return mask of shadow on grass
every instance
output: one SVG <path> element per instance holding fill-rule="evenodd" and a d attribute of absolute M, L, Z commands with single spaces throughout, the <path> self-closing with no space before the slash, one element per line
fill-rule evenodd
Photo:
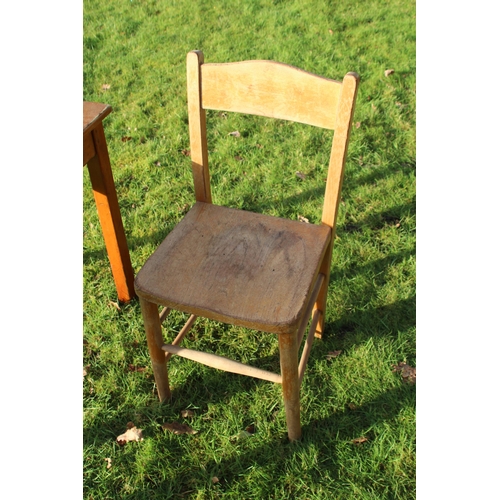
<path fill-rule="evenodd" d="M 249 442 L 257 437 L 253 436 L 239 445 L 237 453 L 209 460 L 200 467 L 194 467 L 187 472 L 185 463 L 166 480 L 160 480 L 149 474 L 141 485 L 141 489 L 129 495 L 120 492 L 120 498 L 128 499 L 151 498 L 177 498 L 193 494 L 202 489 L 206 492 L 211 489 L 213 495 L 229 492 L 237 485 L 241 487 L 242 475 L 255 468 L 262 470 L 262 477 L 284 479 L 290 469 L 296 468 L 297 457 L 307 457 L 310 451 L 319 458 L 314 463 L 304 464 L 309 484 L 321 485 L 331 491 L 336 482 L 341 482 L 345 473 L 344 455 L 368 452 L 377 437 L 375 428 L 378 424 L 396 419 L 403 409 L 415 407 L 416 394 L 415 387 L 402 385 L 382 393 L 353 410 L 346 408 L 324 418 L 311 419 L 302 426 L 303 435 L 301 441 L 290 443 L 286 435 L 274 436 L 255 447 Z M 392 466 L 382 453 L 376 463 L 371 464 L 374 470 L 366 471 L 357 480 L 357 487 L 378 492 L 382 498 L 413 498 L 412 487 L 408 487 L 405 495 L 405 484 L 400 484 L 399 497 L 391 493 L 389 484 L 383 484 L 384 471 Z M 253 498 L 277 498 L 272 492 L 274 484 L 253 482 L 252 489 Z M 169 456 L 182 456 L 185 452 L 183 443 L 184 435 L 169 441 Z M 287 485 L 289 498 L 301 496 L 301 481 Z M 353 440 L 365 436 L 367 441 L 361 445 L 356 445 Z M 408 482 L 415 481 L 408 470 L 409 475 Z M 215 486 L 211 480 L 218 477 L 218 482 Z M 372 482 L 375 477 L 380 484 Z"/>
<path fill-rule="evenodd" d="M 409 171 L 415 169 L 415 160 L 411 162 L 390 166 L 374 168 L 363 168 L 362 174 L 353 179 L 346 177 L 343 187 L 343 197 L 349 196 L 349 191 L 363 185 L 374 185 L 377 180 L 385 178 L 398 171 Z M 343 228 L 340 224 L 336 230 L 340 233 L 344 231 L 357 231 L 363 224 L 378 230 L 386 224 L 391 224 L 405 213 L 415 213 L 415 200 L 410 204 L 393 207 L 378 214 L 372 214 L 362 223 L 351 226 L 347 220 Z M 146 245 L 158 246 L 175 226 L 175 222 L 166 223 L 165 228 L 140 238 L 127 237 L 127 243 L 131 252 Z M 297 205 L 312 198 L 317 198 L 323 204 L 324 188 L 319 188 L 305 190 L 300 194 L 288 197 L 283 204 L 290 206 Z M 264 213 L 274 207 L 272 201 L 257 202 L 250 196 L 243 200 L 243 210 Z M 83 256 L 84 265 L 96 260 L 102 260 L 108 262 L 107 253 L 103 242 L 102 248 L 98 250 L 84 251 Z"/>

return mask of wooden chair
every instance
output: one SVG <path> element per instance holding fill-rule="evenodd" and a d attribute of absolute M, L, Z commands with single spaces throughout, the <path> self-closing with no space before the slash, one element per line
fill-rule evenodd
<path fill-rule="evenodd" d="M 321 337 L 323 330 L 333 242 L 347 148 L 359 78 L 356 73 L 348 73 L 341 82 L 320 77 L 287 65 L 271 61 L 249 61 L 221 64 L 204 64 L 203 52 L 193 51 L 187 55 L 187 78 L 190 144 L 196 203 L 147 261 L 136 277 L 135 288 L 140 300 L 149 349 L 160 400 L 171 398 L 166 361 L 175 354 L 215 368 L 282 384 L 289 440 L 301 438 L 299 390 L 314 337 Z M 211 198 L 206 131 L 206 109 L 245 113 L 294 121 L 334 130 L 321 225 L 310 224 L 214 205 Z M 216 355 L 179 347 L 180 343 L 198 316 L 278 335 L 281 374 L 273 373 Z M 164 343 L 161 324 L 172 308 L 192 315 L 172 343 Z M 311 323 L 299 363 L 298 351 L 311 316 Z M 159 314 L 158 305 L 165 306 Z"/>

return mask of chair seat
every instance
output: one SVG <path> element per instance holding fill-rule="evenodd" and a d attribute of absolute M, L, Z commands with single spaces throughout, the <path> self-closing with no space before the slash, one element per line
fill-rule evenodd
<path fill-rule="evenodd" d="M 307 303 L 313 280 L 318 271 L 330 239 L 331 229 L 326 225 L 314 225 L 200 202 L 196 203 L 147 261 L 136 277 L 135 287 L 138 295 L 149 301 L 189 313 L 258 330 L 279 333 L 291 333 L 296 331 Z"/>

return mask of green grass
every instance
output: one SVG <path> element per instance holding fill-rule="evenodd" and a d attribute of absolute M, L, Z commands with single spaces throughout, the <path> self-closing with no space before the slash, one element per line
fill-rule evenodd
<path fill-rule="evenodd" d="M 191 498 L 283 499 L 415 499 L 415 387 L 404 384 L 390 366 L 401 361 L 416 366 L 415 315 L 415 2 L 407 0 L 345 2 L 276 0 L 220 2 L 110 0 L 106 2 L 84 0 L 84 100 L 110 103 L 114 110 L 104 123 L 125 229 L 135 273 L 194 201 L 189 159 L 181 152 L 189 147 L 187 119 L 185 61 L 188 50 L 202 49 L 207 62 L 225 62 L 248 59 L 274 59 L 339 81 L 348 70 L 360 73 L 361 81 L 347 163 L 333 259 L 324 339 L 314 342 L 301 394 L 303 440 L 289 444 L 279 385 L 221 372 L 174 356 L 168 370 L 174 398 L 168 405 L 158 403 L 138 302 L 114 307 L 117 300 L 86 168 L 83 175 L 84 203 L 84 363 L 88 373 L 83 382 L 84 420 L 84 498 L 89 499 Z M 209 155 L 215 203 L 296 219 L 300 215 L 319 223 L 332 134 L 308 126 L 245 116 L 208 112 Z M 200 319 L 184 345 L 209 350 L 278 371 L 277 338 Z M 143 430 L 144 441 L 120 447 L 115 441 L 130 420 Z M 160 426 L 170 421 L 186 422 L 199 432 L 194 435 L 173 435 Z M 184 315 L 175 312 L 165 325 L 165 335 L 170 339 L 183 323 Z M 237 438 L 240 432 L 253 423 L 256 432 L 249 438 Z M 180 411 L 193 408 L 193 419 L 182 419 Z M 328 361 L 327 353 L 342 349 L 341 355 Z M 364 435 L 369 440 L 358 446 L 351 441 Z M 385 78 L 384 70 L 394 68 L 395 74 Z M 294 175 L 297 170 L 307 175 L 305 181 Z M 238 138 L 227 135 L 236 129 L 242 135 Z M 130 371 L 129 364 L 145 370 Z"/>

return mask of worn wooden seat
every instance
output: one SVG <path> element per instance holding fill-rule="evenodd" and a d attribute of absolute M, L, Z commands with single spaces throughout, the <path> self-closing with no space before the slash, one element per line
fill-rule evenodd
<path fill-rule="evenodd" d="M 136 288 L 143 297 L 174 309 L 250 328 L 277 333 L 291 333 L 297 330 L 310 294 L 310 284 L 317 273 L 328 244 L 331 230 L 328 226 L 319 226 L 223 207 L 198 201 L 184 218 L 173 230 L 143 267 L 136 281 Z"/>
<path fill-rule="evenodd" d="M 358 83 L 358 75 L 349 72 L 342 82 L 326 79 L 283 64 L 270 61 L 251 61 L 223 64 L 204 64 L 202 52 L 192 51 L 187 57 L 189 126 L 196 203 L 147 261 L 136 277 L 135 289 L 140 301 L 154 373 L 160 400 L 171 397 L 166 362 L 173 355 L 179 355 L 218 369 L 255 377 L 282 384 L 289 439 L 294 440 L 301 436 L 299 390 L 314 336 L 321 337 L 323 331 L 333 240 L 347 147 Z M 214 205 L 211 198 L 206 131 L 205 108 L 246 113 L 290 120 L 335 130 L 328 173 L 321 225 L 315 225 Z M 278 334 L 281 374 L 272 373 L 213 354 L 180 347 L 182 339 L 196 321 L 197 316 Z M 191 313 L 187 323 L 174 340 L 164 343 L 161 326 L 171 309 Z M 299 362 L 297 354 L 310 319 L 310 327 Z M 159 314 L 158 305 L 165 306 Z"/>

